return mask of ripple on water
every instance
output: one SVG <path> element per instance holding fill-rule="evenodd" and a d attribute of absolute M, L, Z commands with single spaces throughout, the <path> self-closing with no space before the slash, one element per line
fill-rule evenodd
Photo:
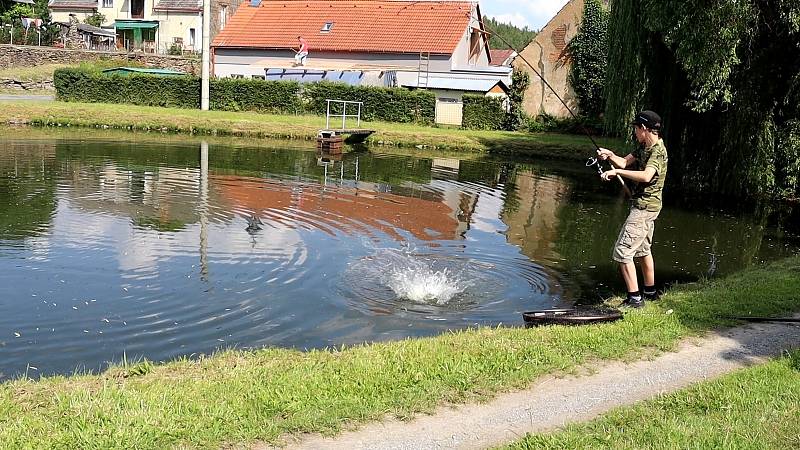
<path fill-rule="evenodd" d="M 401 249 L 383 248 L 350 264 L 342 277 L 341 294 L 355 308 L 371 314 L 392 314 L 403 312 L 422 314 L 460 315 L 466 312 L 490 313 L 495 310 L 509 310 L 509 303 L 518 303 L 521 307 L 537 297 L 544 298 L 552 296 L 550 277 L 544 269 L 524 257 L 509 259 L 484 253 L 453 253 L 445 246 L 434 246 L 422 252 Z"/>

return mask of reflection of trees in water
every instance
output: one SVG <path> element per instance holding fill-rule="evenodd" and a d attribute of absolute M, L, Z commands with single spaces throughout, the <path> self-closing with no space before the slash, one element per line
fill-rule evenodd
<path fill-rule="evenodd" d="M 26 144 L 10 142 L 3 145 L 3 155 L 0 159 L 0 207 L 4 211 L 0 216 L 0 239 L 22 239 L 37 235 L 44 229 L 50 226 L 56 207 L 56 183 L 58 167 L 55 157 L 55 146 L 51 143 L 40 143 Z"/>
<path fill-rule="evenodd" d="M 539 168 L 518 166 L 507 172 L 506 186 L 510 186 L 506 192 L 506 201 L 513 199 L 509 207 L 508 203 L 502 213 L 503 220 L 508 226 L 507 234 L 509 242 L 522 248 L 523 253 L 534 261 L 547 265 L 557 263 L 560 258 L 559 251 L 552 245 L 558 240 L 559 226 L 559 212 L 564 205 L 563 199 L 568 196 L 571 188 L 566 179 L 553 176 L 544 176 Z"/>
<path fill-rule="evenodd" d="M 776 218 L 771 207 L 766 205 L 728 213 L 708 210 L 708 203 L 697 209 L 683 203 L 680 207 L 667 205 L 656 222 L 653 251 L 656 267 L 658 283 L 691 280 L 711 275 L 723 276 L 757 263 L 790 255 L 791 251 L 779 244 L 782 238 L 769 223 Z M 564 204 L 559 215 L 560 229 L 556 243 L 556 251 L 565 258 L 564 266 L 576 283 L 588 286 L 607 281 L 617 283 L 616 264 L 611 261 L 611 252 L 619 230 L 628 212 L 628 202 L 577 192 Z M 765 248 L 766 240 L 774 240 L 775 248 Z M 786 219 L 778 217 L 779 224 Z"/>

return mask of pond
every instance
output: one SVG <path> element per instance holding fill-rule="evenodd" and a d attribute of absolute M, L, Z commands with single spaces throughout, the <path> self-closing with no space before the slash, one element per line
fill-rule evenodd
<path fill-rule="evenodd" d="M 616 188 L 578 162 L 516 161 L 484 157 L 404 156 L 359 149 L 338 157 L 325 157 L 289 142 L 259 148 L 179 139 L 158 142 L 159 137 L 88 138 L 84 135 L 24 138 L 13 134 L 0 140 L 0 379 L 102 370 L 110 362 L 143 358 L 160 361 L 230 348 L 277 346 L 307 349 L 434 335 L 448 330 L 487 325 L 522 325 L 521 311 L 597 301 L 624 290 L 609 253 L 628 206 Z M 711 200 L 692 202 L 667 192 L 668 203 L 657 223 L 655 253 L 659 282 L 690 281 L 729 273 L 751 265 L 798 253 L 798 213 L 786 207 L 732 208 Z"/>

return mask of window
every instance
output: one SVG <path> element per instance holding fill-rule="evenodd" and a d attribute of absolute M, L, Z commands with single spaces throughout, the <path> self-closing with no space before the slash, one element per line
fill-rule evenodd
<path fill-rule="evenodd" d="M 113 0 L 103 0 L 102 5 L 105 8 L 112 8 L 113 6 Z"/>
<path fill-rule="evenodd" d="M 334 24 L 333 22 L 326 22 L 320 31 L 322 33 L 329 33 L 331 30 Z"/>
<path fill-rule="evenodd" d="M 130 0 L 130 10 L 131 18 L 135 18 L 142 19 L 144 18 L 144 0 Z"/>
<path fill-rule="evenodd" d="M 264 80 L 266 79 L 265 75 L 252 75 L 252 79 L 257 80 Z"/>
<path fill-rule="evenodd" d="M 244 75 L 240 74 L 232 74 L 230 77 L 234 79 L 243 79 L 244 77 Z"/>
<path fill-rule="evenodd" d="M 478 58 L 481 52 L 481 38 L 480 31 L 473 28 L 470 37 L 470 45 L 469 60 L 469 64 L 473 65 L 477 64 Z"/>
<path fill-rule="evenodd" d="M 195 46 L 196 32 L 195 28 L 190 28 L 189 31 L 189 44 L 192 48 L 193 47 Z"/>
<path fill-rule="evenodd" d="M 227 14 L 227 5 L 222 5 L 220 6 L 219 15 L 219 30 L 223 29 L 226 24 Z"/>

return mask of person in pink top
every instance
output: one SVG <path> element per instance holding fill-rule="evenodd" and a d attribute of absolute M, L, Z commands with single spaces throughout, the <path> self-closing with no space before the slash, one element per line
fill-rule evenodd
<path fill-rule="evenodd" d="M 299 49 L 296 53 L 295 58 L 295 62 L 294 66 L 305 66 L 305 61 L 308 55 L 308 45 L 306 41 L 302 36 L 298 36 L 299 45 Z"/>

